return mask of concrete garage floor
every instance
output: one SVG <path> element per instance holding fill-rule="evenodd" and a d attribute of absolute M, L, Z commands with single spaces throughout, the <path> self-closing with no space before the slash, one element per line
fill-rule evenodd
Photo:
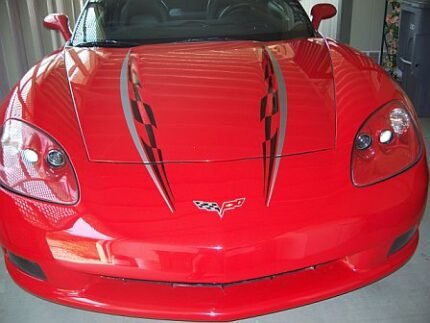
<path fill-rule="evenodd" d="M 325 301 L 293 310 L 241 321 L 243 323 L 287 322 L 292 323 L 350 323 L 354 322 L 361 323 L 430 323 L 430 206 L 421 225 L 421 239 L 419 248 L 411 261 L 400 270 L 392 275 L 372 285 L 351 293 Z M 14 284 L 6 272 L 3 263 L 3 259 L 0 259 L 0 323 L 94 323 L 161 323 L 161 321 L 129 318 L 99 314 L 69 308 L 50 303 L 28 294 Z M 422 119 L 427 149 L 430 152 L 430 119 Z"/>

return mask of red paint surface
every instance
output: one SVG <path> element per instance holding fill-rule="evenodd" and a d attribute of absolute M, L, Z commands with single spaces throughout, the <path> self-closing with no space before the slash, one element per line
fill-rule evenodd
<path fill-rule="evenodd" d="M 120 67 L 127 51 L 120 49 L 69 49 L 44 59 L 25 76 L 2 105 L 0 117 L 21 119 L 43 129 L 67 151 L 78 177 L 81 199 L 75 206 L 59 206 L 16 196 L 4 190 L 0 191 L 0 243 L 5 249 L 40 264 L 49 279 L 44 283 L 18 272 L 6 259 L 11 275 L 20 285 L 34 293 L 59 303 L 106 312 L 159 318 L 203 320 L 231 320 L 294 307 L 341 294 L 379 279 L 399 268 L 415 251 L 418 235 L 400 252 L 388 257 L 389 249 L 396 238 L 419 225 L 425 206 L 428 178 L 425 154 L 414 167 L 394 178 L 366 188 L 356 188 L 351 181 L 351 152 L 356 133 L 371 113 L 393 99 L 409 102 L 401 90 L 370 60 L 345 46 L 316 39 L 269 44 L 282 66 L 288 93 L 288 121 L 285 148 L 271 205 L 265 207 L 263 162 L 261 149 L 265 126 L 259 122 L 259 99 L 264 89 L 264 78 L 259 67 L 262 44 L 248 42 L 145 46 L 131 51 L 141 62 L 140 68 L 144 94 L 154 109 L 158 124 L 156 135 L 165 155 L 165 167 L 175 200 L 175 213 L 170 212 L 136 153 L 123 118 L 119 92 Z M 225 213 L 222 219 L 217 214 L 198 210 L 192 200 L 212 201 L 221 204 L 244 196 L 247 200 L 242 207 Z M 225 288 L 191 285 L 195 283 L 225 283 L 243 282 Z M 288 272 L 295 272 L 269 280 L 247 281 Z M 144 281 L 167 282 L 159 284 L 111 279 L 105 276 Z M 70 96 L 69 79 L 76 106 Z M 315 270 L 297 271 L 318 265 Z"/>
<path fill-rule="evenodd" d="M 288 96 L 288 133 L 283 154 L 287 155 L 333 148 L 335 132 L 335 116 L 334 85 L 329 52 L 323 40 L 311 39 L 271 45 L 254 42 L 224 42 L 188 44 L 168 44 L 144 46 L 132 49 L 131 56 L 138 66 L 142 88 L 142 100 L 151 106 L 157 122 L 156 136 L 158 145 L 163 151 L 165 161 L 220 161 L 261 157 L 264 138 L 264 126 L 259 117 L 261 100 L 267 91 L 262 65 L 264 45 L 268 45 L 279 61 L 285 80 Z M 141 162 L 131 138 L 124 116 L 119 89 L 121 67 L 128 49 L 94 49 L 73 48 L 65 50 L 66 64 L 79 118 L 90 161 Z"/>

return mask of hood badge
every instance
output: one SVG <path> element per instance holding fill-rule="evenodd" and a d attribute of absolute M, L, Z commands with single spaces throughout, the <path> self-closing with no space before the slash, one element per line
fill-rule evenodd
<path fill-rule="evenodd" d="M 240 198 L 238 199 L 224 202 L 221 207 L 220 207 L 218 203 L 213 202 L 197 201 L 193 201 L 195 205 L 198 209 L 203 210 L 209 212 L 215 212 L 219 215 L 221 219 L 224 217 L 225 212 L 233 210 L 239 208 L 243 206 L 246 200 L 246 198 Z"/>

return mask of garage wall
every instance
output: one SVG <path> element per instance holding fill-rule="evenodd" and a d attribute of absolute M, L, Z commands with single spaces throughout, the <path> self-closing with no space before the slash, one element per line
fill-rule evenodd
<path fill-rule="evenodd" d="M 9 90 L 31 66 L 42 57 L 55 49 L 60 47 L 63 42 L 58 33 L 46 30 L 42 25 L 43 18 L 49 13 L 58 12 L 65 12 L 70 18 L 72 28 L 85 0 L 0 0 L 0 100 L 4 97 Z"/>
<path fill-rule="evenodd" d="M 385 0 L 354 0 L 352 8 L 351 30 L 350 37 L 350 44 L 354 47 L 362 51 L 380 51 L 382 39 L 383 27 L 384 24 Z"/>

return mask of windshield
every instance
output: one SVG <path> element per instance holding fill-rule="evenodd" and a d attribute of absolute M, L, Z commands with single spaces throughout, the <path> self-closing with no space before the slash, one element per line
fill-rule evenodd
<path fill-rule="evenodd" d="M 74 46 L 126 47 L 149 43 L 159 43 L 193 41 L 230 40 L 244 40 L 271 41 L 312 37 L 313 30 L 308 17 L 297 0 L 89 0 L 83 11 L 76 27 L 72 42 Z"/>

